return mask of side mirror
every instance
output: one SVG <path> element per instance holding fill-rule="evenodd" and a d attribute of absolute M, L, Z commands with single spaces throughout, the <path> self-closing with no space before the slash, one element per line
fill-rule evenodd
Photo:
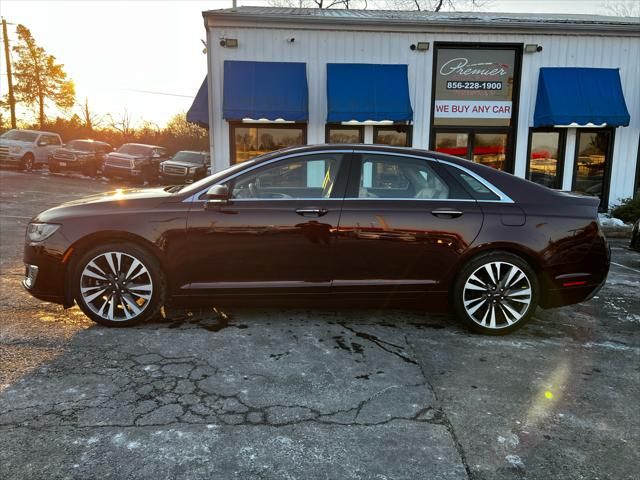
<path fill-rule="evenodd" d="M 226 185 L 214 185 L 207 191 L 206 196 L 207 203 L 214 203 L 218 204 L 222 203 L 226 203 L 229 201 L 230 195 L 229 187 Z"/>

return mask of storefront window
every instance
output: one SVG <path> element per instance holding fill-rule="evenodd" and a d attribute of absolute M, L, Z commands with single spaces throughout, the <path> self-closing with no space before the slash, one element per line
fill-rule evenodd
<path fill-rule="evenodd" d="M 378 144 L 396 146 L 411 146 L 411 126 L 405 125 L 394 125 L 396 126 L 374 127 L 374 136 L 373 143 Z"/>
<path fill-rule="evenodd" d="M 611 130 L 579 130 L 577 136 L 577 148 L 575 164 L 575 172 L 573 184 L 573 190 L 579 192 L 600 197 L 602 201 L 600 205 L 606 205 L 606 199 L 605 182 L 607 178 L 611 162 Z"/>
<path fill-rule="evenodd" d="M 302 125 L 298 124 L 294 125 L 264 125 L 230 124 L 232 143 L 231 159 L 232 163 L 239 163 L 268 152 L 291 146 L 306 145 L 306 125 Z"/>
<path fill-rule="evenodd" d="M 563 157 L 564 131 L 532 131 L 530 137 L 527 179 L 536 183 L 552 188 L 558 189 L 562 187 L 562 171 Z"/>
<path fill-rule="evenodd" d="M 435 151 L 463 158 L 468 158 L 469 133 L 457 133 L 439 132 L 435 134 Z"/>
<path fill-rule="evenodd" d="M 349 144 L 364 143 L 364 127 L 360 126 L 327 125 L 325 139 L 326 143 L 331 144 Z"/>
<path fill-rule="evenodd" d="M 505 170 L 506 154 L 507 134 L 480 134 L 478 133 L 474 135 L 473 154 L 473 161 L 500 170 Z"/>

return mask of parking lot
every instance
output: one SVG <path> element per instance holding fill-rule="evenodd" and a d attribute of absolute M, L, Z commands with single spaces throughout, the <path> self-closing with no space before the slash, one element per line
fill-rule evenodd
<path fill-rule="evenodd" d="M 21 289 L 24 228 L 34 214 L 64 201 L 123 186 L 98 179 L 0 170 L 0 479 L 100 478 L 317 479 L 634 479 L 640 467 L 640 422 L 637 409 L 640 396 L 640 254 L 626 249 L 627 240 L 612 240 L 613 263 L 606 287 L 590 302 L 555 310 L 539 310 L 527 327 L 507 337 L 482 337 L 463 330 L 453 319 L 400 310 L 299 310 L 234 308 L 221 312 L 170 312 L 164 320 L 129 329 L 109 329 L 92 324 L 76 307 L 68 310 L 36 300 Z"/>

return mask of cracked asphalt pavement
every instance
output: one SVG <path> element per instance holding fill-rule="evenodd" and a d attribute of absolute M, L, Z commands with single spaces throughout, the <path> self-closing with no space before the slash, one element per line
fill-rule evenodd
<path fill-rule="evenodd" d="M 121 186 L 98 180 L 2 170 L 0 182 L 0 479 L 102 478 L 107 479 L 520 479 L 635 479 L 640 465 L 640 422 L 638 412 L 640 389 L 640 254 L 626 249 L 626 241 L 612 240 L 613 262 L 608 282 L 595 299 L 577 306 L 538 312 L 525 328 L 507 337 L 483 337 L 466 332 L 453 319 L 400 310 L 241 309 L 168 312 L 167 319 L 128 329 L 108 329 L 92 324 L 76 307 L 68 310 L 33 299 L 21 289 L 23 229 L 34 214 L 60 202 Z"/>

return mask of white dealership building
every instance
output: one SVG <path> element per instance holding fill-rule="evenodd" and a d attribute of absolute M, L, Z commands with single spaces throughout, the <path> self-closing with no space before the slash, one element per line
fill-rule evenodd
<path fill-rule="evenodd" d="M 602 197 L 602 207 L 614 205 L 640 188 L 639 144 L 640 132 L 640 19 L 600 16 L 333 10 L 242 7 L 203 12 L 207 36 L 208 74 L 188 113 L 188 120 L 208 126 L 215 171 L 263 152 L 291 145 L 330 143 L 375 143 L 410 146 L 452 154 L 498 168 L 554 188 L 580 191 Z"/>

